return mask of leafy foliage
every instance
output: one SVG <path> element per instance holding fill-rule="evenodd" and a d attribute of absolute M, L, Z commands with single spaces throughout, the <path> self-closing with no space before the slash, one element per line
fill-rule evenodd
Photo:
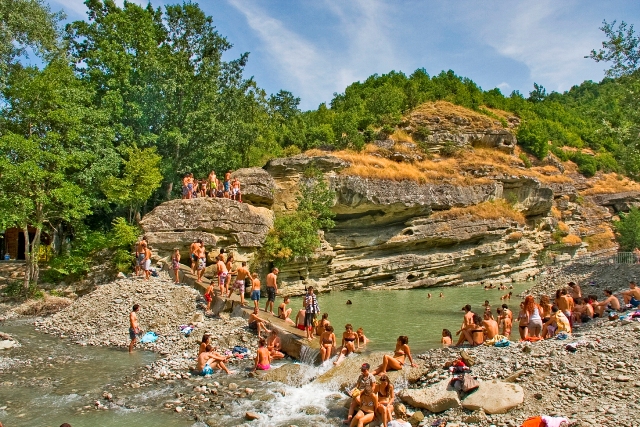
<path fill-rule="evenodd" d="M 640 246 L 640 208 L 634 207 L 633 206 L 627 214 L 621 213 L 619 221 L 614 221 L 613 225 L 615 229 L 621 249 L 627 251 L 631 251 Z"/>

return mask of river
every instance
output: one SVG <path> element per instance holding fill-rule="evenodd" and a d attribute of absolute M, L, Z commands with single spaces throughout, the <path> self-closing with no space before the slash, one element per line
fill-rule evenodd
<path fill-rule="evenodd" d="M 121 349 L 82 346 L 35 331 L 29 320 L 12 320 L 2 323 L 0 330 L 14 336 L 23 346 L 0 352 L 0 420 L 8 427 L 57 426 L 67 421 L 74 427 L 128 426 L 199 427 L 206 424 L 187 419 L 164 406 L 168 402 L 175 401 L 175 392 L 191 393 L 192 383 L 162 381 L 140 389 L 121 387 L 159 356 L 149 352 L 137 351 L 132 355 Z M 336 328 L 336 335 L 339 340 L 345 323 L 352 323 L 355 328 L 363 327 L 367 336 L 372 340 L 366 351 L 382 350 L 391 351 L 398 335 L 408 335 L 414 355 L 439 346 L 442 328 L 455 332 L 461 322 L 463 305 L 470 303 L 477 313 L 486 299 L 494 309 L 504 302 L 499 297 L 509 291 L 485 290 L 481 287 L 438 288 L 394 291 L 343 291 L 318 295 L 321 309 L 330 313 L 329 319 Z M 311 383 L 300 388 L 278 385 L 267 385 L 254 379 L 239 376 L 232 379 L 241 387 L 251 387 L 264 397 L 259 399 L 234 399 L 214 414 L 223 426 L 238 425 L 246 412 L 253 410 L 268 415 L 251 425 L 271 426 L 286 425 L 329 425 L 322 420 L 343 415 L 334 397 L 336 392 Z M 113 391 L 115 398 L 110 410 L 95 410 L 92 403 L 106 392 Z M 511 291 L 516 295 L 529 287 L 530 283 L 516 284 Z M 308 375 L 312 376 L 330 368 L 326 367 L 308 368 Z M 228 384 L 230 378 L 217 374 L 210 380 Z M 516 313 L 518 297 L 508 302 Z M 292 298 L 292 307 L 297 308 L 301 298 Z M 441 291 L 445 298 L 438 298 Z"/>

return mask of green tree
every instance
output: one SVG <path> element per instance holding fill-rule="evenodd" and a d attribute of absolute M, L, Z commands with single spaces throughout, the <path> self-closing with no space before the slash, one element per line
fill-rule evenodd
<path fill-rule="evenodd" d="M 621 213 L 619 221 L 614 221 L 613 224 L 617 234 L 621 249 L 627 251 L 631 251 L 640 246 L 640 209 L 633 206 L 627 214 Z"/>
<path fill-rule="evenodd" d="M 605 20 L 600 30 L 604 32 L 607 38 L 602 44 L 603 49 L 593 50 L 587 58 L 591 58 L 597 62 L 612 62 L 611 68 L 605 71 L 608 77 L 618 77 L 634 73 L 640 65 L 640 37 L 636 36 L 633 25 L 629 25 L 623 21 L 616 27 L 616 21 L 609 23 Z"/>
<path fill-rule="evenodd" d="M 121 177 L 110 176 L 103 182 L 102 189 L 110 202 L 128 208 L 129 222 L 139 219 L 141 206 L 148 200 L 156 189 L 160 187 L 162 180 L 162 175 L 160 171 L 161 156 L 156 153 L 156 148 L 139 149 L 135 147 L 125 147 L 124 150 L 126 158 L 123 162 Z"/>
<path fill-rule="evenodd" d="M 6 103 L 2 109 L 2 132 L 0 143 L 0 225 L 18 227 L 23 230 L 25 242 L 29 242 L 29 227 L 35 228 L 35 236 L 31 244 L 25 245 L 26 272 L 24 283 L 26 290 L 31 282 L 37 283 L 39 275 L 39 257 L 40 237 L 44 227 L 52 227 L 61 221 L 79 220 L 89 213 L 90 202 L 83 189 L 76 181 L 81 170 L 89 168 L 91 127 L 96 121 L 91 105 L 91 93 L 74 75 L 72 70 L 63 58 L 50 63 L 42 70 L 32 67 L 26 68 L 16 67 L 10 75 L 3 94 Z"/>

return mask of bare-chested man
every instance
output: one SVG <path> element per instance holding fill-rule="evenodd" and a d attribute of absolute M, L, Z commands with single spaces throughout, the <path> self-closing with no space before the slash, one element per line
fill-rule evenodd
<path fill-rule="evenodd" d="M 612 290 L 606 289 L 608 290 L 604 290 L 605 300 L 601 302 L 596 302 L 591 305 L 594 307 L 595 314 L 596 312 L 600 317 L 604 317 L 603 316 L 605 309 L 618 312 L 620 311 L 620 303 L 617 297 L 614 296 Z"/>
<path fill-rule="evenodd" d="M 263 330 L 267 333 L 271 332 L 266 326 L 267 322 L 258 316 L 259 311 L 258 307 L 254 307 L 254 310 L 252 314 L 251 313 L 248 320 L 248 324 L 251 329 L 256 330 L 258 334 L 258 338 L 261 339 L 261 334 Z"/>
<path fill-rule="evenodd" d="M 201 241 L 202 240 L 195 240 L 190 246 L 190 254 L 191 264 L 192 274 L 196 275 L 196 273 L 198 265 L 198 257 L 197 252 L 199 248 Z"/>
<path fill-rule="evenodd" d="M 465 312 L 462 325 L 460 329 L 456 332 L 456 336 L 460 336 L 457 345 L 461 345 L 467 338 L 469 342 L 473 342 L 471 335 L 471 330 L 474 324 L 473 319 L 474 314 L 471 310 L 471 306 L 468 304 L 462 308 Z"/>
<path fill-rule="evenodd" d="M 269 312 L 274 315 L 273 308 L 276 297 L 277 291 L 277 276 L 279 272 L 279 268 L 273 268 L 272 272 L 268 274 L 266 279 L 267 291 L 267 302 L 265 308 L 265 312 Z"/>
<path fill-rule="evenodd" d="M 555 304 L 559 310 L 563 312 L 567 318 L 571 320 L 572 316 L 571 312 L 573 308 L 573 299 L 570 300 L 567 294 L 566 289 L 563 289 L 556 292 Z"/>
<path fill-rule="evenodd" d="M 237 275 L 236 279 L 234 283 L 234 289 L 240 293 L 241 305 L 245 306 L 245 279 L 251 277 L 251 274 L 247 267 L 246 261 L 242 261 L 241 266 L 237 270 Z M 227 297 L 231 296 L 232 291 L 230 290 Z"/>
<path fill-rule="evenodd" d="M 198 258 L 197 273 L 197 282 L 200 284 L 206 268 L 206 252 L 205 247 L 203 243 L 200 243 L 199 247 L 197 250 L 196 254 Z"/>
<path fill-rule="evenodd" d="M 490 340 L 494 338 L 495 336 L 499 334 L 499 330 L 498 323 L 493 318 L 491 312 L 485 311 L 484 318 L 482 322 L 482 326 L 484 331 L 485 339 Z"/>
<path fill-rule="evenodd" d="M 144 249 L 148 244 L 146 236 L 143 236 L 141 240 L 136 243 L 135 250 L 136 261 L 135 266 L 135 276 L 139 276 L 142 270 L 141 266 L 145 256 Z"/>
<path fill-rule="evenodd" d="M 574 282 L 569 282 L 568 285 L 568 289 L 571 295 L 571 296 L 574 300 L 578 298 L 582 297 L 581 289 L 579 285 Z"/>
<path fill-rule="evenodd" d="M 199 375 L 209 375 L 213 374 L 213 368 L 220 368 L 228 374 L 234 373 L 228 369 L 224 364 L 229 360 L 230 356 L 225 357 L 214 351 L 214 349 L 211 345 L 207 345 L 204 352 L 200 353 L 197 358 L 196 370 Z"/>
<path fill-rule="evenodd" d="M 149 245 L 144 245 L 143 248 L 144 258 L 142 268 L 144 272 L 145 281 L 150 279 L 151 271 L 151 255 L 152 255 Z"/>
<path fill-rule="evenodd" d="M 220 292 L 222 296 L 227 294 L 225 285 L 228 275 L 228 271 L 225 264 L 223 255 L 221 253 L 217 258 L 217 263 L 216 265 L 217 269 L 217 273 Z"/>
<path fill-rule="evenodd" d="M 259 339 L 259 347 L 257 351 L 254 368 L 253 373 L 257 370 L 270 370 L 271 357 L 270 353 L 267 347 L 266 348 L 266 343 L 264 339 Z"/>
<path fill-rule="evenodd" d="M 267 339 L 267 349 L 269 350 L 270 354 L 272 360 L 276 360 L 284 358 L 285 356 L 281 351 L 281 342 L 276 330 L 272 330 Z"/>
<path fill-rule="evenodd" d="M 138 337 L 141 332 L 138 319 L 137 314 L 140 308 L 139 304 L 133 304 L 132 311 L 129 316 L 130 323 L 129 332 L 130 337 L 131 341 L 129 345 L 129 353 L 132 353 L 133 349 Z"/>
<path fill-rule="evenodd" d="M 242 201 L 240 186 L 240 182 L 236 176 L 232 181 L 231 186 L 231 198 L 239 202 L 243 202 Z"/>
<path fill-rule="evenodd" d="M 251 300 L 252 300 L 254 304 L 254 308 L 257 309 L 259 308 L 259 301 L 261 296 L 260 293 L 261 287 L 261 283 L 258 277 L 258 273 L 254 273 L 253 272 L 251 284 L 252 282 L 251 289 Z"/>
<path fill-rule="evenodd" d="M 629 281 L 629 290 L 623 291 L 622 293 L 623 299 L 625 304 L 629 304 L 636 308 L 640 305 L 640 289 L 634 281 Z"/>

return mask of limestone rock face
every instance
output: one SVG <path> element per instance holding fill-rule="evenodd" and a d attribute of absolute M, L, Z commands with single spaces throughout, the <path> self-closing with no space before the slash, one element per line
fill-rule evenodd
<path fill-rule="evenodd" d="M 434 413 L 439 413 L 450 409 L 459 408 L 461 404 L 456 390 L 449 386 L 449 380 L 447 379 L 427 388 L 417 389 L 404 389 L 398 392 L 398 397 L 404 402 L 414 407 L 426 409 Z"/>
<path fill-rule="evenodd" d="M 150 245 L 160 256 L 166 256 L 176 247 L 188 253 L 189 245 L 197 238 L 202 238 L 205 246 L 229 247 L 251 251 L 261 246 L 269 230 L 273 225 L 273 212 L 265 208 L 252 206 L 246 203 L 240 203 L 229 199 L 215 198 L 198 198 L 186 200 L 180 199 L 170 201 L 158 206 L 143 218 L 141 225 Z"/>
<path fill-rule="evenodd" d="M 635 191 L 629 192 L 607 194 L 600 194 L 592 196 L 594 202 L 599 205 L 611 208 L 615 212 L 628 211 L 630 207 L 635 207 L 640 206 L 640 192 Z"/>
<path fill-rule="evenodd" d="M 255 168 L 245 168 L 237 170 L 232 173 L 232 179 L 236 178 L 240 181 L 243 201 L 255 206 L 260 206 L 270 208 L 273 204 L 274 200 L 275 182 L 273 178 L 268 172 L 261 168 L 253 167 Z"/>
<path fill-rule="evenodd" d="M 503 414 L 524 402 L 524 392 L 521 386 L 496 380 L 480 382 L 480 387 L 462 400 L 462 407 L 473 411 L 482 409 L 489 414 Z"/>

